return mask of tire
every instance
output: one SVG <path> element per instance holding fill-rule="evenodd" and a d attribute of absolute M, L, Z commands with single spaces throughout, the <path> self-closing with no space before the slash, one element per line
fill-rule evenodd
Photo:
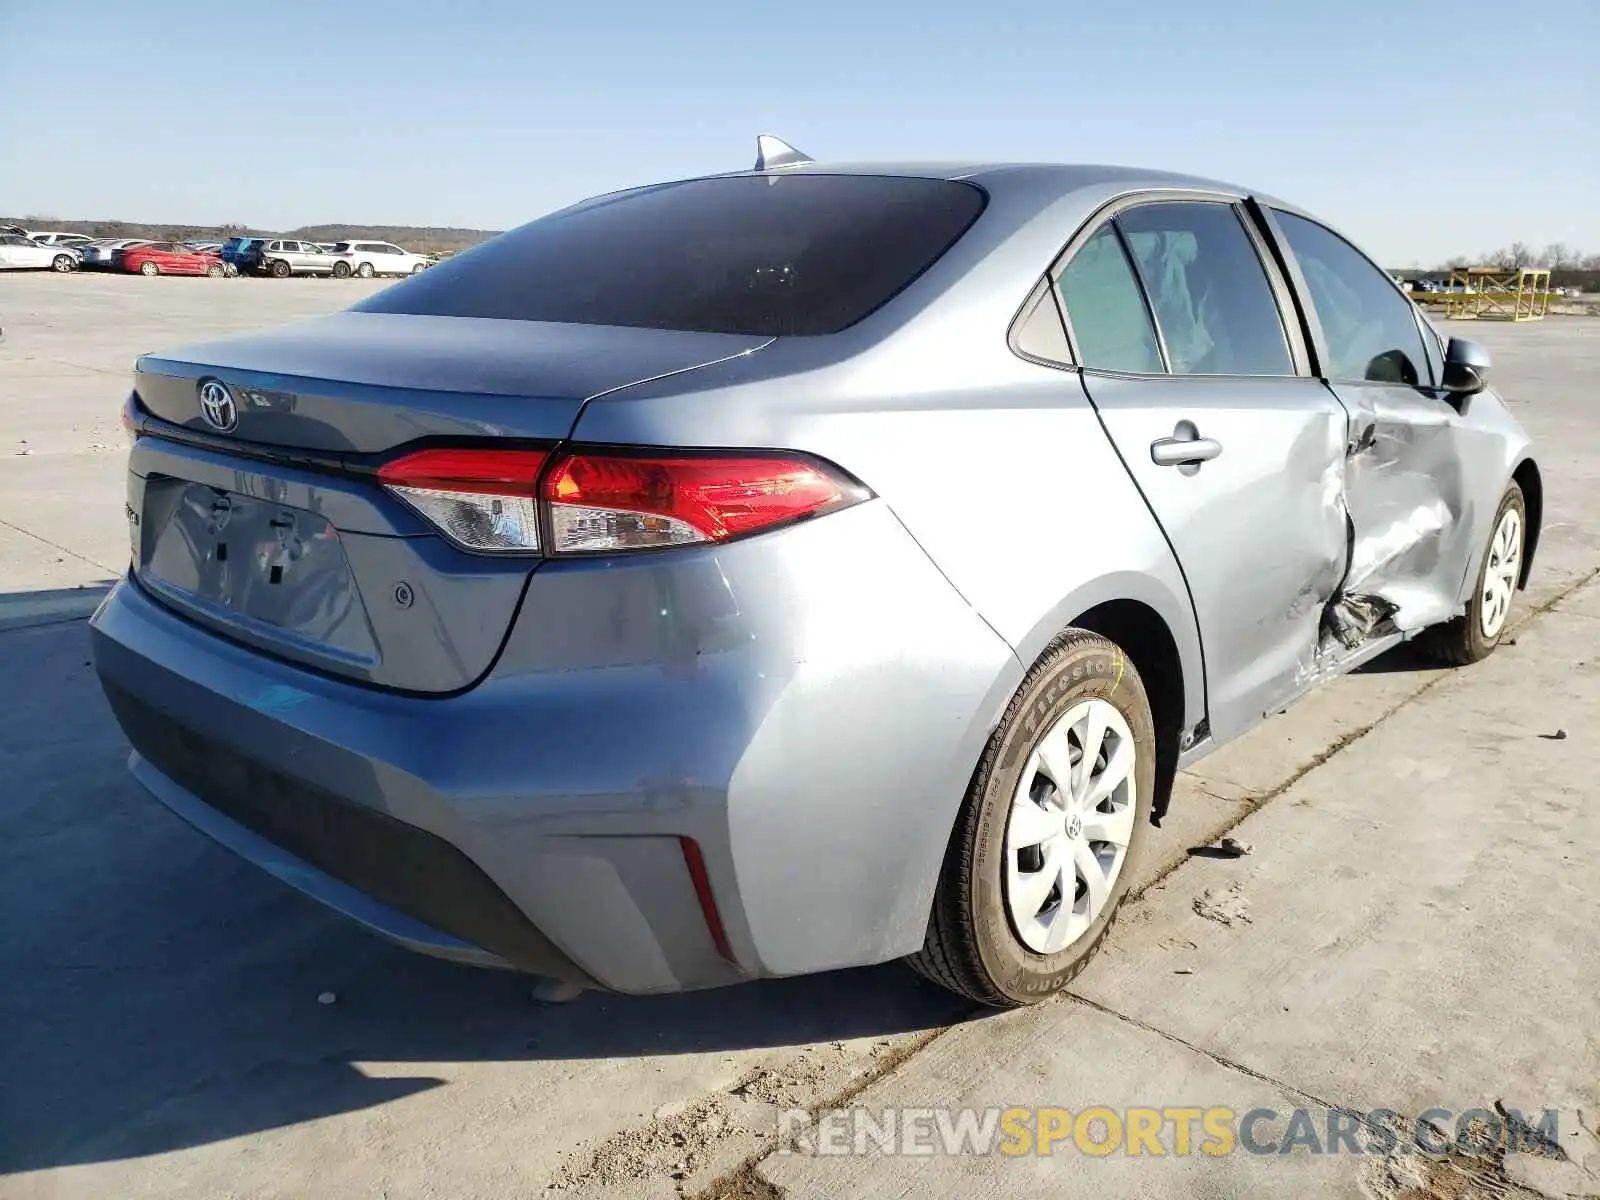
<path fill-rule="evenodd" d="M 987 1006 L 1006 1008 L 1040 1002 L 1062 990 L 1089 962 L 1106 937 L 1137 869 L 1147 841 L 1155 782 L 1156 735 L 1147 695 L 1137 670 L 1115 643 L 1085 630 L 1069 629 L 1053 641 L 1024 679 L 982 756 L 953 831 L 937 886 L 924 947 L 907 961 L 924 978 Z M 1084 897 L 1084 913 L 1068 916 L 1058 885 L 1047 893 L 1031 919 L 1017 914 L 1031 910 L 1026 881 L 1042 882 L 1051 869 L 1040 847 L 1012 846 L 1014 813 L 1025 804 L 1050 815 L 1062 800 L 1035 754 L 1071 714 L 1081 710 L 1103 716 L 1112 736 L 1100 745 L 1106 763 L 1087 780 L 1091 785 L 1111 775 L 1126 742 L 1133 755 L 1122 784 L 1096 808 L 1079 810 L 1082 840 L 1062 844 L 1088 850 L 1093 865 L 1115 849 L 1111 843 L 1087 840 L 1095 827 L 1104 832 L 1115 821 L 1127 822 L 1125 848 L 1110 880 L 1097 910 L 1076 857 L 1070 860 L 1076 898 Z M 1082 745 L 1076 728 L 1057 743 L 1062 753 Z M 1068 921 L 1059 929 L 1039 922 L 1055 900 L 1054 921 Z M 1063 815 L 1065 834 L 1073 839 L 1072 815 Z M 1050 943 L 1055 935 L 1067 939 L 1056 949 Z M 1023 840 L 1032 822 L 1019 822 Z M 1115 730 L 1107 706 L 1122 723 Z"/>
<path fill-rule="evenodd" d="M 293 271 L 290 266 L 286 261 L 280 260 L 273 260 L 269 266 L 269 272 L 272 277 L 280 279 L 289 277 Z"/>
<path fill-rule="evenodd" d="M 57 272 L 64 273 L 69 272 L 75 269 L 76 264 L 73 256 L 66 254 L 61 254 L 54 257 L 52 261 L 52 269 Z"/>
<path fill-rule="evenodd" d="M 212 264 L 207 267 L 206 275 L 211 278 L 222 278 L 226 274 L 225 269 L 222 264 Z"/>
<path fill-rule="evenodd" d="M 334 264 L 332 270 L 333 277 L 342 279 L 347 278 L 351 275 L 351 270 L 347 262 L 340 261 Z"/>
<path fill-rule="evenodd" d="M 375 273 L 373 265 L 368 262 L 363 262 L 358 267 L 356 273 L 360 278 L 369 279 L 373 277 Z"/>
<path fill-rule="evenodd" d="M 147 277 L 154 277 L 161 273 L 159 265 L 151 260 L 147 260 L 140 266 L 140 273 Z"/>
<path fill-rule="evenodd" d="M 413 276 L 421 274 L 426 268 L 426 264 L 420 263 L 416 263 L 409 273 Z"/>
<path fill-rule="evenodd" d="M 1519 485 L 1510 483 L 1497 509 L 1471 598 L 1463 615 L 1425 631 L 1417 640 L 1419 648 L 1445 664 L 1463 666 L 1483 660 L 1497 647 L 1509 622 L 1509 609 L 1520 579 L 1527 535 L 1526 503 Z M 1500 544 L 1500 537 L 1509 524 L 1515 542 L 1507 547 Z"/>

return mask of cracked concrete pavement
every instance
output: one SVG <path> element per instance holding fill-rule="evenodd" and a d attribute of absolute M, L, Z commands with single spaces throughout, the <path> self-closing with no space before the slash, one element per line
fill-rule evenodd
<path fill-rule="evenodd" d="M 983 1017 L 895 966 L 649 1001 L 591 994 L 561 1007 L 530 1003 L 526 981 L 416 958 L 365 935 L 211 845 L 143 795 L 123 771 L 124 748 L 88 670 L 81 595 L 115 574 L 124 554 L 120 454 L 116 416 L 129 362 L 141 349 L 348 304 L 371 284 L 52 277 L 0 281 L 0 672 L 0 756 L 11 778 L 0 822 L 0 1018 L 6 1086 L 0 1093 L 0 1197 L 540 1194 L 554 1181 L 566 1195 L 1060 1194 L 1088 1184 L 1143 1195 L 1404 1195 L 1418 1169 L 1405 1161 L 1235 1155 L 1226 1158 L 835 1159 L 775 1154 L 777 1110 L 848 1104 L 1178 1104 L 1464 1108 L 1488 1104 L 1600 1107 L 1599 970 L 1592 934 L 1600 832 L 1591 804 L 1600 684 L 1600 584 L 1577 586 L 1600 565 L 1600 533 L 1586 513 L 1600 486 L 1600 434 L 1587 387 L 1600 363 L 1600 322 L 1468 327 L 1496 353 L 1496 381 L 1539 441 L 1548 492 L 1545 534 L 1531 591 L 1518 598 L 1516 643 L 1474 669 L 1440 672 L 1401 648 L 1185 772 L 1147 864 L 1146 889 L 1070 996 L 1026 1012 Z M 1557 1196 L 1575 1177 L 1511 1161 L 1480 1190 Z M 1195 913 L 1195 898 L 1235 890 L 1251 920 L 1226 925 Z M 1202 859 L 1187 852 L 1231 829 L 1256 849 L 1242 859 Z"/>

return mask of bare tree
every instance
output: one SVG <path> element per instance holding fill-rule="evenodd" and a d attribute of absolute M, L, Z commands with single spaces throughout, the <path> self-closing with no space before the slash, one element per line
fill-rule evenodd
<path fill-rule="evenodd" d="M 1519 269 L 1530 265 L 1534 262 L 1535 256 L 1531 247 L 1524 242 L 1516 241 L 1511 244 L 1506 251 L 1507 257 L 1506 266 Z"/>
<path fill-rule="evenodd" d="M 1543 255 L 1546 265 L 1553 271 L 1559 271 L 1573 264 L 1576 256 L 1571 248 L 1567 244 L 1557 241 L 1547 245 Z"/>
<path fill-rule="evenodd" d="M 1584 257 L 1581 262 L 1582 269 L 1586 271 L 1596 272 L 1600 272 L 1600 254 L 1591 254 Z"/>
<path fill-rule="evenodd" d="M 1463 269 L 1471 265 L 1471 259 L 1466 256 L 1460 255 L 1456 255 L 1447 260 L 1441 270 L 1450 270 Z"/>

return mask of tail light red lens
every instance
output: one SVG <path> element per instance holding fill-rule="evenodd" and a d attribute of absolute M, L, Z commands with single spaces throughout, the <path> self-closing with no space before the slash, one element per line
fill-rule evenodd
<path fill-rule="evenodd" d="M 377 474 L 382 484 L 464 549 L 493 553 L 530 553 L 540 548 L 536 482 L 549 454 L 543 450 L 432 449 L 420 451 L 382 466 Z"/>
<path fill-rule="evenodd" d="M 841 508 L 865 496 L 861 489 L 813 463 L 796 457 L 575 453 L 558 460 L 544 479 L 540 493 L 550 512 L 551 553 L 600 553 L 720 541 Z"/>
<path fill-rule="evenodd" d="M 797 456 L 774 454 L 736 456 L 653 451 L 568 453 L 551 461 L 544 450 L 432 449 L 411 454 L 379 468 L 379 481 L 457 544 L 474 552 L 590 554 L 719 542 L 845 507 L 870 496 L 866 489 L 822 465 Z M 541 517 L 546 521 L 551 544 L 540 546 Z"/>

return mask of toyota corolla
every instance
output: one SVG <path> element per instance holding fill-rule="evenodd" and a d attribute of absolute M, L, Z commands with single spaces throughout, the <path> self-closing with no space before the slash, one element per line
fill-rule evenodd
<path fill-rule="evenodd" d="M 1100 946 L 1164 812 L 1175 772 L 1406 638 L 1455 664 L 1493 651 L 1536 550 L 1543 491 L 1528 439 L 1487 384 L 1489 357 L 1470 341 L 1441 338 L 1380 268 L 1340 233 L 1300 208 L 1243 187 L 1153 171 L 1088 165 L 820 165 L 767 138 L 755 170 L 610 194 L 538 220 L 335 315 L 141 358 L 128 402 L 130 571 L 93 619 L 95 662 L 144 787 L 186 820 L 295 887 L 416 950 L 627 993 L 656 993 L 908 958 L 926 976 L 991 1006 L 1033 1002 L 1062 988 Z"/>

